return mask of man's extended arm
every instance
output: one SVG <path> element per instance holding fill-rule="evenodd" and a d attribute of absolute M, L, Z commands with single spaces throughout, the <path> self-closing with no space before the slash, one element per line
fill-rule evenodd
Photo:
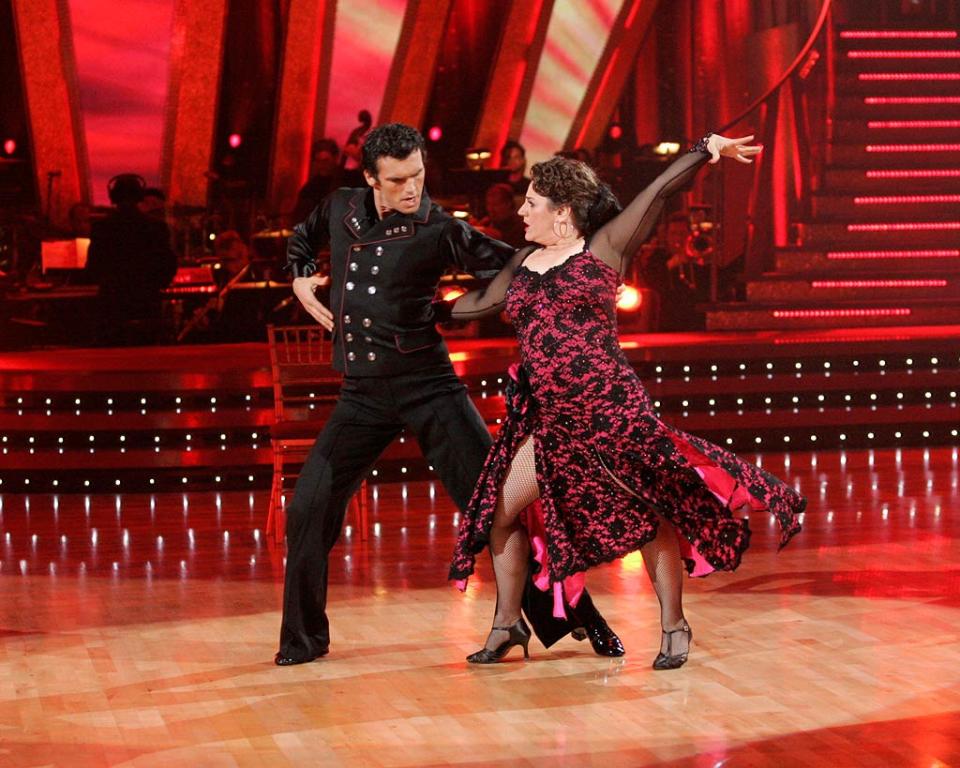
<path fill-rule="evenodd" d="M 460 219 L 452 218 L 444 228 L 441 245 L 445 252 L 447 262 L 461 271 L 466 272 L 480 278 L 492 278 L 512 258 L 516 249 L 508 244 L 492 238 L 478 231 Z"/>
<path fill-rule="evenodd" d="M 295 225 L 287 246 L 287 267 L 294 278 L 311 276 L 317 271 L 315 256 L 318 250 L 327 245 L 329 238 L 329 219 L 330 205 L 328 196 L 310 213 L 304 221 Z"/>
<path fill-rule="evenodd" d="M 327 330 L 332 332 L 334 328 L 333 316 L 329 309 L 316 298 L 315 289 L 329 283 L 329 278 L 315 275 L 316 270 L 315 255 L 318 249 L 327 244 L 329 240 L 329 197 L 311 212 L 305 221 L 295 226 L 287 248 L 288 268 L 293 276 L 293 291 L 305 310 Z"/>

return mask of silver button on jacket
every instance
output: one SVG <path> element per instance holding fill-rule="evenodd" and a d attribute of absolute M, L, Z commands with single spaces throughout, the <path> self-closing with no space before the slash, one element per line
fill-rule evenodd
<path fill-rule="evenodd" d="M 407 215 L 393 214 L 381 220 L 374 209 L 370 187 L 334 190 L 306 221 L 296 226 L 288 244 L 288 261 L 294 276 L 313 266 L 319 254 L 329 251 L 331 285 L 323 295 L 337 323 L 333 338 L 332 363 L 335 369 L 351 376 L 390 375 L 450 365 L 449 354 L 434 324 L 432 304 L 440 276 L 453 265 L 483 278 L 493 276 L 514 253 L 514 249 L 473 230 L 434 205 L 425 193 L 417 212 Z"/>

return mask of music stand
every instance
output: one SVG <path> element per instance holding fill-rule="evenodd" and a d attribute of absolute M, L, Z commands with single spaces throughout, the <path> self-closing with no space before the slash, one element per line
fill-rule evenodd
<path fill-rule="evenodd" d="M 86 266 L 88 249 L 90 244 L 90 238 L 84 238 L 42 241 L 41 246 L 41 258 L 42 272 L 46 273 L 51 270 L 81 270 Z"/>

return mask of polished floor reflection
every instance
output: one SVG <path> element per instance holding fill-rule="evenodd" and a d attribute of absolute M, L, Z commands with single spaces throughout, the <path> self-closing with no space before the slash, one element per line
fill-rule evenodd
<path fill-rule="evenodd" d="M 371 486 L 370 528 L 364 538 L 351 515 L 331 570 L 332 653 L 323 661 L 287 669 L 271 665 L 278 630 L 283 552 L 265 536 L 266 492 L 0 496 L 0 766 L 199 765 L 440 765 L 769 766 L 948 766 L 960 763 L 960 584 L 958 449 L 941 447 L 778 454 L 756 457 L 766 468 L 796 484 L 810 499 L 803 532 L 778 556 L 774 524 L 754 515 L 754 542 L 739 572 L 686 582 L 686 606 L 696 637 L 689 663 L 679 671 L 656 673 L 649 668 L 658 642 L 656 602 L 638 555 L 596 570 L 588 579 L 597 601 L 628 647 L 625 660 L 594 657 L 586 645 L 565 639 L 548 651 L 533 643 L 527 663 L 516 652 L 503 664 L 477 669 L 462 660 L 482 641 L 492 616 L 494 592 L 487 563 L 464 597 L 443 581 L 457 525 L 455 511 L 440 487 L 427 482 Z"/>

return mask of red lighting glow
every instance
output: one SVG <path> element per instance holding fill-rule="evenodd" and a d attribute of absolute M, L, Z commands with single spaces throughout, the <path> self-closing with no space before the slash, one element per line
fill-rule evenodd
<path fill-rule="evenodd" d="M 846 30 L 840 34 L 842 39 L 956 39 L 958 35 L 955 30 L 906 30 L 902 31 L 892 30 Z"/>
<path fill-rule="evenodd" d="M 620 50 L 614 50 L 607 63 L 595 96 L 592 101 L 575 143 L 578 146 L 582 144 L 600 101 L 599 97 L 604 94 L 610 77 L 614 70 L 615 64 L 620 54 Z M 619 124 L 615 124 L 609 127 L 608 133 L 609 137 L 615 141 L 622 137 L 622 129 Z"/>
<path fill-rule="evenodd" d="M 886 232 L 909 231 L 947 231 L 960 230 L 960 221 L 955 222 L 915 222 L 847 224 L 847 232 Z"/>
<path fill-rule="evenodd" d="M 870 153 L 890 153 L 913 152 L 949 152 L 960 151 L 960 144 L 880 144 L 878 145 L 866 145 L 865 150 Z"/>
<path fill-rule="evenodd" d="M 235 149 L 239 147 L 242 143 L 242 138 L 240 134 L 236 133 L 231 133 L 228 139 L 229 146 Z"/>
<path fill-rule="evenodd" d="M 855 309 L 822 309 L 800 310 L 773 310 L 772 315 L 776 318 L 834 318 L 908 316 L 912 313 L 910 308 L 857 308 Z"/>
<path fill-rule="evenodd" d="M 960 169 L 911 169 L 897 170 L 892 169 L 888 170 L 870 170 L 866 171 L 866 177 L 876 179 L 915 178 L 960 178 Z"/>
<path fill-rule="evenodd" d="M 902 73 L 860 73 L 857 78 L 861 81 L 945 81 L 960 80 L 960 73 L 939 72 L 933 73 L 915 72 L 906 72 Z"/>
<path fill-rule="evenodd" d="M 637 289 L 633 286 L 625 285 L 621 294 L 617 302 L 618 309 L 628 312 L 636 311 L 642 304 L 643 297 Z"/>
<path fill-rule="evenodd" d="M 442 289 L 441 294 L 443 301 L 452 301 L 465 294 L 467 291 L 463 288 L 459 286 L 453 286 Z"/>
<path fill-rule="evenodd" d="M 926 128 L 960 128 L 960 120 L 894 120 L 890 121 L 868 121 L 868 128 L 873 129 L 890 129 L 913 128 L 923 129 Z"/>
<path fill-rule="evenodd" d="M 17 145 L 15 140 L 11 138 L 4 141 L 3 146 L 4 153 L 7 155 L 12 155 L 16 152 Z"/>
<path fill-rule="evenodd" d="M 920 288 L 943 287 L 947 286 L 947 280 L 943 279 L 881 279 L 879 280 L 826 280 L 812 281 L 811 286 L 816 289 L 847 288 Z"/>
<path fill-rule="evenodd" d="M 434 142 L 438 142 L 442 138 L 443 132 L 441 126 L 432 126 L 428 132 L 428 138 Z"/>
<path fill-rule="evenodd" d="M 897 97 L 891 96 L 886 96 L 882 97 L 865 97 L 863 102 L 867 105 L 931 105 L 960 104 L 960 97 L 948 96 Z"/>
<path fill-rule="evenodd" d="M 892 250 L 888 251 L 853 251 L 827 252 L 827 260 L 857 260 L 928 258 L 960 258 L 960 250 Z"/>
<path fill-rule="evenodd" d="M 802 337 L 788 336 L 774 339 L 774 344 L 777 345 L 840 343 L 848 344 L 854 342 L 879 341 L 901 341 L 906 340 L 911 337 L 904 334 L 892 334 L 888 335 L 836 336 L 806 336 Z"/>
<path fill-rule="evenodd" d="M 887 196 L 873 196 L 855 197 L 853 202 L 857 205 L 909 204 L 932 204 L 955 203 L 960 202 L 960 194 L 951 194 L 941 195 L 909 195 Z"/>
<path fill-rule="evenodd" d="M 220 289 L 215 285 L 192 286 L 188 285 L 172 285 L 165 289 L 165 293 L 172 294 L 205 294 L 218 292 Z"/>
<path fill-rule="evenodd" d="M 853 59 L 875 59 L 898 58 L 912 59 L 921 58 L 960 58 L 960 50 L 858 50 L 848 52 L 847 57 Z"/>

